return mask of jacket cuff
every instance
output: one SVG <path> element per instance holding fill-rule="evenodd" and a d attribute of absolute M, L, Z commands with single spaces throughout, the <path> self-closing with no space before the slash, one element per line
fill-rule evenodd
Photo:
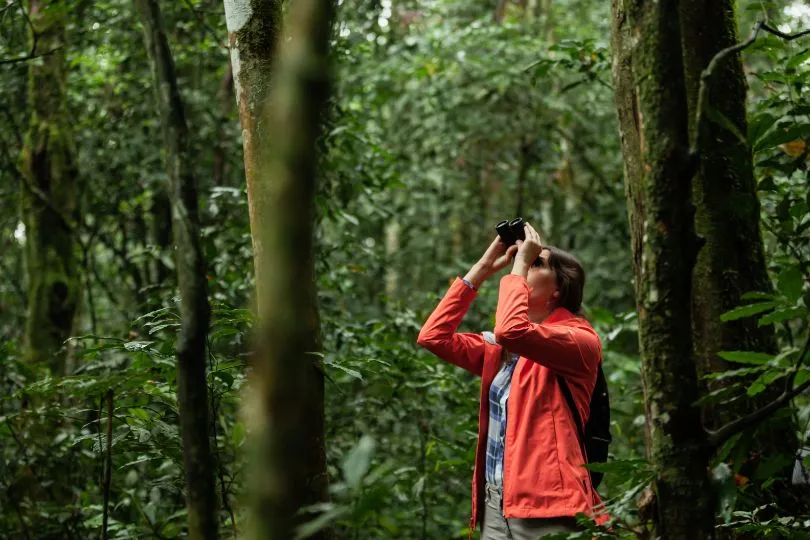
<path fill-rule="evenodd" d="M 517 284 L 521 284 L 528 289 L 528 283 L 525 277 L 519 275 L 511 274 L 505 274 L 501 279 L 500 285 L 503 285 L 508 283 L 513 285 Z"/>
<path fill-rule="evenodd" d="M 453 283 L 451 285 L 450 290 L 458 293 L 463 297 L 470 296 L 472 300 L 477 294 L 477 289 L 474 288 L 470 282 L 462 278 L 457 276 Z"/>
<path fill-rule="evenodd" d="M 463 278 L 461 278 L 461 281 L 471 289 L 475 291 L 477 290 L 470 281 L 467 280 Z"/>

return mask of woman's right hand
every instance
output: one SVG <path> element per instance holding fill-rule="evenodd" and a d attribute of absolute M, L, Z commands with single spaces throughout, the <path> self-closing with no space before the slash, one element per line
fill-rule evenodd
<path fill-rule="evenodd" d="M 490 275 L 496 273 L 506 267 L 513 259 L 518 250 L 518 246 L 514 245 L 507 247 L 500 237 L 496 236 L 495 238 L 479 261 L 479 263 L 490 271 Z"/>
<path fill-rule="evenodd" d="M 467 281 L 477 290 L 480 285 L 494 274 L 507 266 L 514 257 L 518 250 L 518 246 L 514 245 L 507 248 L 505 244 L 501 241 L 497 235 L 484 254 L 463 278 Z"/>

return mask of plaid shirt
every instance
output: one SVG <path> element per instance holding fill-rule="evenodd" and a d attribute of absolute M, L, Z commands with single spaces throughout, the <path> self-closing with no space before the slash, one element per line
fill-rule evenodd
<path fill-rule="evenodd" d="M 487 483 L 496 486 L 503 486 L 503 469 L 507 412 L 507 402 L 510 391 L 512 377 L 519 355 L 509 354 L 509 361 L 503 366 L 492 382 L 489 392 L 489 420 L 485 477 Z"/>

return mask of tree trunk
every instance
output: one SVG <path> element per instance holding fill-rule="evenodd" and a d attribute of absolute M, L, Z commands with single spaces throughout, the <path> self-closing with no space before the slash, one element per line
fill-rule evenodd
<path fill-rule="evenodd" d="M 648 441 L 649 459 L 656 472 L 653 488 L 656 496 L 655 533 L 662 539 L 700 539 L 713 537 L 714 506 L 706 470 L 709 454 L 698 408 L 693 405 L 700 393 L 692 348 L 690 303 L 682 300 L 691 296 L 691 274 L 697 249 L 697 239 L 694 233 L 686 101 L 679 29 L 677 0 L 650 2 L 613 0 L 612 12 L 613 77 L 625 165 L 628 210 L 632 239 Z"/>
<path fill-rule="evenodd" d="M 213 467 L 208 432 L 208 406 L 206 376 L 206 342 L 210 315 L 205 264 L 200 239 L 197 187 L 193 173 L 193 165 L 183 104 L 177 83 L 173 59 L 168 45 L 160 10 L 157 0 L 134 0 L 144 29 L 145 42 L 151 63 L 157 104 L 165 139 L 165 155 L 173 223 L 172 231 L 176 250 L 176 264 L 180 298 L 181 326 L 177 342 L 177 387 L 188 507 L 189 539 L 217 539 L 218 518 L 214 488 Z"/>
<path fill-rule="evenodd" d="M 282 20 L 282 0 L 224 0 L 225 12 L 231 56 L 231 66 L 237 106 L 242 130 L 245 171 L 249 201 L 254 200 L 257 176 L 262 165 L 263 153 L 270 143 L 272 134 L 266 122 L 262 122 L 272 83 L 273 62 L 277 43 L 281 36 L 280 31 Z M 262 240 L 253 234 L 254 263 L 258 268 L 261 246 L 256 244 Z M 249 203 L 251 230 L 257 230 L 254 212 L 254 204 Z"/>
<path fill-rule="evenodd" d="M 224 75 L 221 81 L 217 97 L 219 104 L 219 115 L 217 119 L 216 137 L 214 152 L 213 177 L 213 185 L 220 186 L 225 185 L 226 169 L 227 160 L 225 144 L 225 127 L 233 109 L 234 89 L 234 83 L 233 72 L 229 61 Z"/>
<path fill-rule="evenodd" d="M 66 115 L 66 88 L 65 13 L 59 9 L 58 2 L 46 0 L 29 0 L 28 11 L 35 48 L 34 54 L 49 53 L 28 64 L 28 104 L 31 112 L 29 125 L 22 151 L 23 184 L 21 191 L 21 213 L 26 232 L 25 259 L 28 285 L 28 311 L 25 329 L 25 357 L 32 364 L 49 366 L 53 374 L 64 374 L 66 356 L 61 347 L 72 331 L 81 291 L 75 224 L 79 222 L 79 204 L 77 198 L 77 173 L 70 127 Z"/>
<path fill-rule="evenodd" d="M 495 23 L 500 24 L 502 23 L 505 15 L 506 7 L 508 0 L 497 0 L 496 7 L 493 17 Z"/>
<path fill-rule="evenodd" d="M 298 513 L 302 507 L 326 501 L 328 483 L 325 460 L 324 431 L 324 385 L 314 273 L 313 232 L 318 155 L 316 144 L 329 91 L 328 44 L 331 33 L 333 0 L 298 0 L 290 6 L 290 41 L 284 41 L 273 71 L 269 70 L 281 21 L 280 2 L 250 0 L 228 0 L 224 1 L 240 117 L 245 138 L 244 149 L 255 266 L 260 327 L 248 413 L 251 430 L 252 462 L 251 486 L 252 537 L 271 540 L 293 538 L 295 528 L 310 517 Z M 310 538 L 331 538 L 331 530 L 325 529 Z M 269 93 L 271 72 L 275 91 Z"/>
<path fill-rule="evenodd" d="M 750 291 L 772 292 L 772 285 L 768 276 L 760 228 L 760 204 L 757 196 L 751 149 L 727 129 L 714 122 L 704 121 L 702 140 L 712 142 L 700 149 L 700 167 L 693 183 L 693 195 L 696 208 L 696 232 L 707 242 L 698 257 L 694 271 L 693 298 L 693 336 L 698 366 L 704 373 L 736 368 L 717 356 L 719 350 L 742 350 L 776 353 L 777 348 L 773 326 L 758 327 L 756 317 L 723 323 L 719 316 L 740 304 L 740 295 Z M 737 43 L 737 36 L 733 2 L 726 0 L 708 3 L 698 0 L 681 0 L 681 26 L 686 86 L 693 137 L 697 128 L 694 124 L 701 73 L 718 52 Z M 735 53 L 717 66 L 708 83 L 708 107 L 721 114 L 743 134 L 747 132 L 746 109 L 746 85 L 740 55 Z M 772 456 L 782 453 L 791 454 L 799 445 L 791 421 L 778 421 L 764 426 L 754 444 L 763 455 Z M 774 386 L 773 392 L 762 392 L 756 401 L 748 400 L 709 409 L 704 422 L 715 429 L 777 397 L 783 388 Z M 782 472 L 783 485 L 776 491 L 784 508 L 790 495 L 788 487 L 792 464 Z M 718 381 L 718 387 L 728 381 Z"/>
<path fill-rule="evenodd" d="M 529 170 L 532 164 L 532 142 L 529 141 L 528 137 L 524 136 L 521 140 L 519 148 L 519 166 L 517 178 L 516 211 L 516 216 L 521 217 L 524 215 L 526 192 L 526 181 Z"/>

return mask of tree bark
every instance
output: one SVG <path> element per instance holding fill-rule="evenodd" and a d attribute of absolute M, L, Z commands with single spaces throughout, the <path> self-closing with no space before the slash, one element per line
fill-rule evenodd
<path fill-rule="evenodd" d="M 231 57 L 231 65 L 236 101 L 242 130 L 245 171 L 249 202 L 255 199 L 257 175 L 262 165 L 263 152 L 271 142 L 272 133 L 263 118 L 266 111 L 266 104 L 272 85 L 275 53 L 282 23 L 282 0 L 224 0 L 224 4 Z M 253 236 L 254 264 L 258 266 L 261 249 L 261 237 Z M 249 203 L 251 229 L 255 231 L 257 226 L 253 203 Z"/>
<path fill-rule="evenodd" d="M 293 538 L 295 528 L 311 517 L 297 513 L 304 507 L 328 500 L 324 436 L 324 386 L 319 325 L 314 276 L 313 233 L 318 156 L 316 144 L 329 91 L 328 45 L 334 6 L 332 0 L 298 0 L 290 6 L 290 39 L 283 42 L 277 63 L 270 69 L 281 20 L 280 1 L 224 0 L 237 97 L 244 138 L 244 152 L 254 253 L 260 330 L 247 412 L 251 431 L 252 464 L 251 486 L 252 538 L 273 539 Z M 311 538 L 332 538 L 331 529 L 324 529 Z"/>
<path fill-rule="evenodd" d="M 692 346 L 690 303 L 682 300 L 691 296 L 691 274 L 697 251 L 697 239 L 694 232 L 691 199 L 692 164 L 689 158 L 688 115 L 678 24 L 678 0 L 662 0 L 653 2 L 613 0 L 612 12 L 613 77 L 625 165 L 626 188 L 633 250 L 649 459 L 656 472 L 653 486 L 657 501 L 654 522 L 655 534 L 663 539 L 693 539 L 712 538 L 714 534 L 714 506 L 706 470 L 709 453 L 699 411 L 694 404 L 700 394 Z"/>
<path fill-rule="evenodd" d="M 67 73 L 65 43 L 65 13 L 52 0 L 29 0 L 28 15 L 31 24 L 33 53 L 51 52 L 28 64 L 28 97 L 31 116 L 22 151 L 21 213 L 26 232 L 25 253 L 28 294 L 28 310 L 25 329 L 25 358 L 32 364 L 48 366 L 55 375 L 64 374 L 66 355 L 61 347 L 72 331 L 79 301 L 81 286 L 78 249 L 75 226 L 79 221 L 79 203 L 77 199 L 78 174 L 74 161 L 75 153 L 66 108 L 66 91 Z"/>
<path fill-rule="evenodd" d="M 144 31 L 145 42 L 151 64 L 158 110 L 164 134 L 169 197 L 172 211 L 172 229 L 176 252 L 176 266 L 180 297 L 181 327 L 177 342 L 177 388 L 186 485 L 189 529 L 189 539 L 217 539 L 218 520 L 208 429 L 208 406 L 206 376 L 206 343 L 210 314 L 206 276 L 206 266 L 201 247 L 197 190 L 182 99 L 178 88 L 174 65 L 157 0 L 134 0 Z"/>
<path fill-rule="evenodd" d="M 748 144 L 718 123 L 704 120 L 702 140 L 712 142 L 699 150 L 700 166 L 693 182 L 693 198 L 696 209 L 696 231 L 705 241 L 694 270 L 692 303 L 694 345 L 699 368 L 705 373 L 736 368 L 716 355 L 722 350 L 742 350 L 776 353 L 777 346 L 772 326 L 758 327 L 756 317 L 723 323 L 719 316 L 741 304 L 740 295 L 750 291 L 773 292 L 768 274 L 760 228 L 760 204 L 757 196 L 752 155 Z M 726 0 L 708 3 L 697 0 L 681 0 L 681 26 L 686 86 L 693 137 L 698 127 L 694 123 L 702 72 L 718 52 L 738 42 L 733 2 Z M 722 115 L 742 133 L 747 133 L 746 106 L 747 87 L 739 54 L 734 54 L 721 62 L 707 83 L 709 108 Z M 796 451 L 798 443 L 794 427 L 788 419 L 763 426 L 754 445 L 759 453 L 770 456 Z M 724 406 L 716 405 L 706 410 L 705 424 L 715 429 L 761 406 L 777 397 L 783 388 L 773 387 L 773 391 L 760 394 L 756 400 L 747 399 Z M 788 488 L 792 463 L 781 474 L 783 485 L 775 491 L 783 507 L 796 508 Z M 717 381 L 718 387 L 728 381 Z"/>

